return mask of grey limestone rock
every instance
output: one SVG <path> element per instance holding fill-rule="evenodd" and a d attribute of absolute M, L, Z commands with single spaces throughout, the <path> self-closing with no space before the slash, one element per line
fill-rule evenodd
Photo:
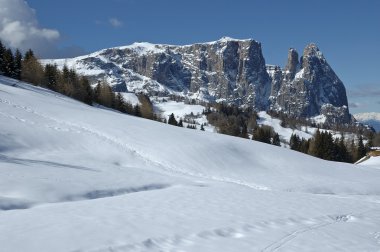
<path fill-rule="evenodd" d="M 75 67 L 90 78 L 92 83 L 104 79 L 112 85 L 115 91 L 143 92 L 149 95 L 161 95 L 176 94 L 213 102 L 225 102 L 261 110 L 273 109 L 282 111 L 296 117 L 312 117 L 323 114 L 331 121 L 336 115 L 335 121 L 346 123 L 350 122 L 345 87 L 329 65 L 323 55 L 315 44 L 310 44 L 306 47 L 300 60 L 297 52 L 294 48 L 289 50 L 287 63 L 284 70 L 277 66 L 266 65 L 260 43 L 252 39 L 240 40 L 226 37 L 214 42 L 202 43 L 183 46 L 179 46 L 144 43 L 135 43 L 129 46 L 106 49 L 89 55 L 67 60 Z"/>

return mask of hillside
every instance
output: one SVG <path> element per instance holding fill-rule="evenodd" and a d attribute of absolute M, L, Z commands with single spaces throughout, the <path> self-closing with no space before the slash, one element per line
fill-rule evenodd
<path fill-rule="evenodd" d="M 380 170 L 372 167 L 324 161 L 286 149 L 249 140 L 172 126 L 86 105 L 51 91 L 0 76 L 0 244 L 3 251 L 276 251 L 377 251 L 380 247 L 379 227 L 380 223 Z"/>

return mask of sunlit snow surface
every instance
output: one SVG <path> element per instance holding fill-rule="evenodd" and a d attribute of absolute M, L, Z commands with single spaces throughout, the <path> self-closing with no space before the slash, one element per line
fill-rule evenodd
<path fill-rule="evenodd" d="M 352 165 L 324 161 L 286 149 L 239 138 L 171 126 L 85 105 L 53 92 L 1 77 L 0 86 L 0 251 L 208 251 L 380 251 L 380 171 L 376 165 Z"/>

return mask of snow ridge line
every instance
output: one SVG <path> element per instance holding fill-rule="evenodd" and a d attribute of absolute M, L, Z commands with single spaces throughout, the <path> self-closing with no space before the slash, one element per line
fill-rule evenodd
<path fill-rule="evenodd" d="M 53 121 L 57 124 L 64 125 L 68 127 L 67 131 L 73 130 L 79 133 L 82 132 L 92 135 L 104 141 L 122 148 L 132 153 L 143 160 L 147 163 L 153 164 L 154 166 L 158 166 L 165 171 L 171 173 L 175 173 L 187 176 L 211 180 L 220 182 L 229 183 L 235 184 L 251 188 L 257 190 L 270 190 L 270 188 L 265 186 L 230 178 L 214 176 L 207 175 L 200 173 L 195 173 L 188 171 L 183 170 L 176 168 L 171 164 L 166 162 L 160 162 L 148 157 L 146 154 L 144 156 L 143 152 L 132 148 L 126 144 L 121 142 L 114 138 L 93 129 L 76 124 L 56 119 L 37 112 L 30 107 L 14 104 L 8 100 L 0 99 L 0 103 L 3 103 L 18 109 L 21 109 L 29 113 L 32 113 L 47 120 Z M 48 126 L 46 127 L 51 128 L 57 130 L 65 130 L 63 128 Z M 26 120 L 12 117 L 13 119 L 17 119 L 23 122 L 26 122 Z"/>

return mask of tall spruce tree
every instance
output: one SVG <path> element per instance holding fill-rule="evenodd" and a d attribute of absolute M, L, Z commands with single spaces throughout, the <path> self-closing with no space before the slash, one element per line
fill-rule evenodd
<path fill-rule="evenodd" d="M 279 146 L 281 146 L 280 138 L 278 133 L 275 133 L 272 139 L 272 145 Z"/>
<path fill-rule="evenodd" d="M 176 119 L 175 118 L 174 113 L 170 113 L 172 114 L 170 115 L 168 120 L 168 124 L 176 126 L 178 126 L 178 123 Z"/>
<path fill-rule="evenodd" d="M 356 160 L 358 160 L 365 156 L 366 154 L 366 149 L 363 143 L 363 139 L 361 135 L 360 135 L 358 140 L 357 155 Z"/>
<path fill-rule="evenodd" d="M 8 77 L 13 77 L 15 73 L 15 66 L 14 57 L 11 49 L 7 48 L 9 49 L 6 49 L 3 55 L 3 60 L 4 68 L 3 66 L 4 75 Z"/>
<path fill-rule="evenodd" d="M 14 60 L 14 73 L 12 77 L 19 80 L 21 79 L 22 63 L 22 56 L 21 52 L 17 49 L 15 53 Z"/>
<path fill-rule="evenodd" d="M 58 80 L 59 76 L 58 75 L 58 70 L 56 65 L 47 64 L 46 66 L 45 64 L 44 73 L 43 86 L 44 86 L 54 91 L 57 91 L 58 89 Z"/>

